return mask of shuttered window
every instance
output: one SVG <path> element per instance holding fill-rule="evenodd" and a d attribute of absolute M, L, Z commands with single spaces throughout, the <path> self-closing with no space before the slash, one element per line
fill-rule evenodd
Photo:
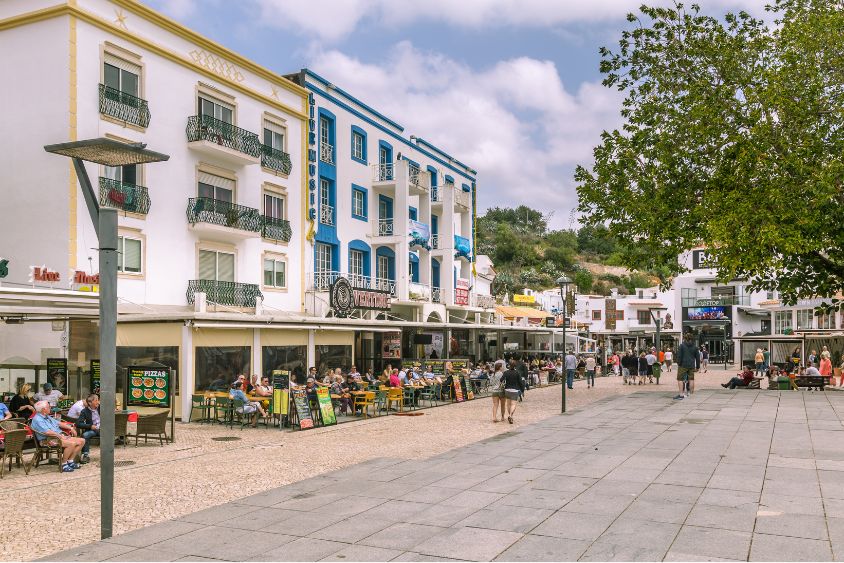
<path fill-rule="evenodd" d="M 142 239 L 120 236 L 118 238 L 118 271 L 120 272 L 137 274 L 142 273 Z"/>
<path fill-rule="evenodd" d="M 231 203 L 233 202 L 233 195 L 235 187 L 235 181 L 230 179 L 222 177 L 206 172 L 200 171 L 198 175 L 198 196 L 210 198 Z"/>
<path fill-rule="evenodd" d="M 207 250 L 199 250 L 199 269 L 198 274 L 200 279 L 233 282 L 235 281 L 235 257 L 233 253 L 222 252 Z"/>
<path fill-rule="evenodd" d="M 103 71 L 104 83 L 106 86 L 139 98 L 139 88 L 141 68 L 138 64 L 127 61 L 107 52 L 104 56 L 104 73 Z"/>
<path fill-rule="evenodd" d="M 269 287 L 284 288 L 286 287 L 286 265 L 284 261 L 271 259 L 264 259 L 264 285 Z"/>

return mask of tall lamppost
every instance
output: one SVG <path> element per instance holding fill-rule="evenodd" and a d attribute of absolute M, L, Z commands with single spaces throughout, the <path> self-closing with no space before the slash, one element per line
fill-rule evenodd
<path fill-rule="evenodd" d="M 44 146 L 46 152 L 71 157 L 89 214 L 99 240 L 99 340 L 101 379 L 100 384 L 101 405 L 100 422 L 101 470 L 101 540 L 112 537 L 114 477 L 114 449 L 116 374 L 117 269 L 118 223 L 117 209 L 100 206 L 84 165 L 85 161 L 112 167 L 150 163 L 169 160 L 170 156 L 145 149 L 146 145 L 142 143 L 123 143 L 107 138 L 92 139 Z"/>
<path fill-rule="evenodd" d="M 651 318 L 655 324 L 655 345 L 657 358 L 659 358 L 659 354 L 661 349 L 661 328 L 662 320 L 660 316 L 660 311 L 667 310 L 667 307 L 649 307 L 648 311 Z M 661 372 L 661 365 L 658 360 L 659 369 Z M 657 377 L 657 383 L 659 383 L 659 377 Z"/>
<path fill-rule="evenodd" d="M 567 370 L 565 366 L 566 346 L 566 331 L 568 320 L 567 304 L 566 299 L 568 286 L 572 283 L 571 279 L 564 275 L 562 275 L 555 281 L 560 288 L 562 304 L 563 318 L 563 334 L 564 376 L 561 387 L 561 413 L 566 413 L 566 398 L 567 376 Z"/>

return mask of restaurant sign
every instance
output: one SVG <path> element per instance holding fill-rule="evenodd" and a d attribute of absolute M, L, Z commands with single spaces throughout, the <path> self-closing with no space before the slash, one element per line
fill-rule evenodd
<path fill-rule="evenodd" d="M 533 305 L 537 302 L 534 295 L 531 295 L 513 294 L 513 303 L 520 305 Z"/>
<path fill-rule="evenodd" d="M 338 277 L 331 285 L 329 291 L 329 304 L 336 317 L 344 318 L 348 317 L 356 310 L 372 310 L 389 311 L 391 307 L 391 291 L 386 291 L 355 287 L 344 277 Z"/>
<path fill-rule="evenodd" d="M 290 372 L 287 370 L 273 370 L 272 375 L 273 398 L 272 403 L 272 414 L 283 416 L 288 416 L 290 377 Z"/>
<path fill-rule="evenodd" d="M 68 374 L 68 363 L 66 358 L 47 358 L 47 382 L 51 384 L 53 388 L 61 391 L 62 395 L 66 395 L 68 390 L 67 388 Z"/>
<path fill-rule="evenodd" d="M 61 281 L 61 274 L 57 271 L 51 270 L 43 265 L 41 266 L 30 266 L 30 271 L 29 282 L 32 283 L 37 282 L 56 283 Z"/>
<path fill-rule="evenodd" d="M 295 409 L 297 414 L 299 429 L 309 429 L 314 427 L 314 423 L 309 406 L 306 390 L 302 387 L 298 388 L 293 388 L 291 392 Z"/>
<path fill-rule="evenodd" d="M 133 366 L 127 368 L 127 406 L 170 407 L 170 370 L 166 368 Z"/>
<path fill-rule="evenodd" d="M 100 359 L 92 359 L 90 362 L 90 393 L 100 395 Z"/>
<path fill-rule="evenodd" d="M 325 387 L 321 387 L 317 389 L 317 399 L 320 411 L 322 422 L 324 426 L 333 425 L 337 423 L 331 398 L 329 393 L 329 389 Z"/>

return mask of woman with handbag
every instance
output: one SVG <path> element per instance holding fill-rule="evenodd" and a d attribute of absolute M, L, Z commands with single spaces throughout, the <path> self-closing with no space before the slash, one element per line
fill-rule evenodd
<path fill-rule="evenodd" d="M 519 372 L 512 367 L 503 373 L 504 397 L 509 424 L 513 424 L 513 416 L 519 399 L 521 394 L 524 390 L 524 386 L 521 378 Z"/>

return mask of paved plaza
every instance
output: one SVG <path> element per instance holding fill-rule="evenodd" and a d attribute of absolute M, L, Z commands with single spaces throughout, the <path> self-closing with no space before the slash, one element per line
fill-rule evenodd
<path fill-rule="evenodd" d="M 844 392 L 786 392 L 704 389 L 684 401 L 673 401 L 669 392 L 641 392 L 602 400 L 571 414 L 553 417 L 425 459 L 378 458 L 141 529 L 53 555 L 49 560 L 304 560 L 752 560 L 844 560 Z"/>

